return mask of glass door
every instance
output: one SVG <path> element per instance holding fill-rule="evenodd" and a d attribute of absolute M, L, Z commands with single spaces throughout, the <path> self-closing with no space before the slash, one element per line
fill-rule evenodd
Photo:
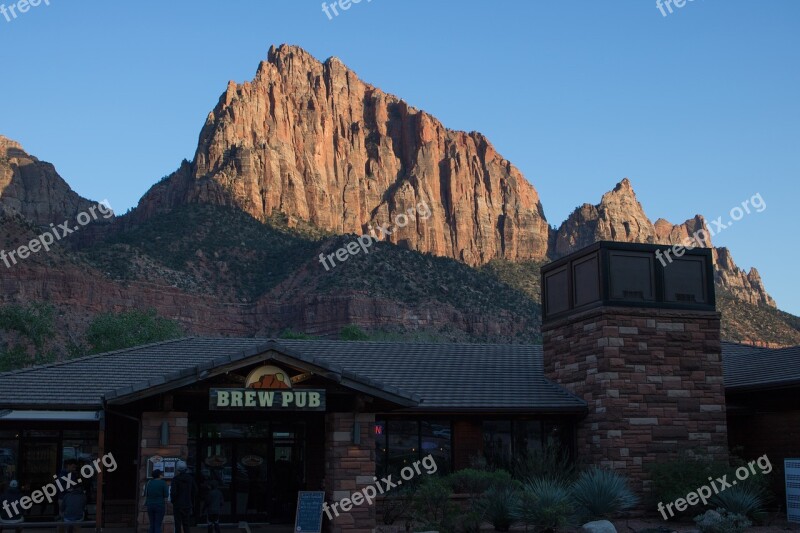
<path fill-rule="evenodd" d="M 21 461 L 20 468 L 20 487 L 24 494 L 30 494 L 33 490 L 38 490 L 53 481 L 53 476 L 59 472 L 58 462 L 59 446 L 58 441 L 22 440 L 20 457 Z M 59 513 L 55 503 L 48 503 L 45 499 L 42 503 L 34 504 L 26 514 L 26 518 L 34 518 L 51 519 Z"/>
<path fill-rule="evenodd" d="M 263 522 L 268 520 L 270 498 L 268 478 L 269 456 L 269 444 L 267 438 L 263 440 L 255 441 L 244 441 L 236 443 L 236 471 L 234 477 L 234 485 L 236 496 L 235 512 L 240 519 L 252 522 Z"/>
<path fill-rule="evenodd" d="M 298 491 L 305 487 L 305 427 L 303 423 L 299 423 L 274 424 L 271 432 L 272 442 L 272 469 L 273 515 L 275 520 L 280 523 L 289 523 L 293 520 Z"/>

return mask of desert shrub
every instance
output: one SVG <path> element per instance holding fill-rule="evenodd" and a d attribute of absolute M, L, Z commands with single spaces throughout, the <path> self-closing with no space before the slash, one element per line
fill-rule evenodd
<path fill-rule="evenodd" d="M 482 524 L 485 518 L 482 509 L 473 506 L 460 515 L 458 522 L 458 531 L 465 533 L 480 533 Z"/>
<path fill-rule="evenodd" d="M 362 341 L 369 340 L 369 335 L 362 329 L 359 326 L 351 324 L 344 327 L 340 330 L 339 337 L 340 340 L 349 341 Z"/>
<path fill-rule="evenodd" d="M 694 519 L 701 533 L 740 533 L 753 524 L 744 516 L 736 513 L 731 513 L 722 508 L 715 510 L 709 510 Z"/>
<path fill-rule="evenodd" d="M 511 474 L 503 470 L 490 471 L 468 468 L 450 474 L 446 479 L 453 491 L 460 494 L 481 495 L 492 487 L 503 486 L 509 486 L 512 482 L 512 478 Z"/>
<path fill-rule="evenodd" d="M 408 515 L 413 503 L 415 492 L 418 484 L 410 482 L 386 492 L 383 500 L 382 517 L 383 524 L 388 525 L 392 525 L 398 520 Z"/>
<path fill-rule="evenodd" d="M 710 503 L 715 506 L 725 510 L 732 514 L 742 515 L 748 518 L 757 518 L 764 505 L 764 491 L 759 485 L 752 483 L 750 484 L 741 484 L 725 489 L 714 496 L 710 499 Z"/>
<path fill-rule="evenodd" d="M 577 479 L 581 469 L 570 456 L 567 450 L 555 445 L 549 445 L 541 450 L 530 451 L 524 456 L 514 460 L 512 465 L 514 478 L 520 480 L 538 479 L 545 478 L 570 483 Z"/>
<path fill-rule="evenodd" d="M 575 520 L 575 509 L 568 485 L 560 481 L 548 478 L 531 479 L 524 487 L 519 496 L 518 505 L 514 513 L 514 518 L 528 526 L 534 527 L 536 531 L 554 532 L 574 524 Z"/>
<path fill-rule="evenodd" d="M 450 500 L 451 490 L 448 484 L 441 478 L 427 475 L 418 485 L 413 497 L 411 505 L 412 518 L 417 527 L 426 530 L 434 530 L 444 533 L 454 532 L 457 513 L 455 506 Z"/>
<path fill-rule="evenodd" d="M 282 331 L 278 334 L 278 338 L 282 339 L 293 340 L 312 340 L 318 338 L 312 335 L 302 332 L 298 332 L 288 328 Z"/>
<path fill-rule="evenodd" d="M 517 489 L 512 485 L 496 486 L 492 487 L 485 492 L 479 501 L 478 507 L 482 512 L 485 517 L 494 527 L 495 531 L 505 532 L 509 530 L 514 521 L 514 514 L 519 504 L 519 498 Z"/>
<path fill-rule="evenodd" d="M 582 520 L 591 520 L 609 518 L 636 505 L 638 498 L 633 494 L 625 477 L 618 473 L 594 467 L 583 472 L 571 487 L 571 492 L 579 514 Z"/>
<path fill-rule="evenodd" d="M 155 309 L 144 311 L 134 309 L 117 314 L 113 313 L 104 313 L 95 316 L 86 332 L 86 339 L 91 346 L 93 354 L 132 347 L 177 338 L 183 335 L 182 328 L 176 321 L 159 316 Z"/>
<path fill-rule="evenodd" d="M 652 491 L 653 503 L 674 501 L 685 496 L 699 487 L 706 485 L 709 477 L 715 479 L 725 474 L 729 471 L 728 465 L 705 456 L 692 454 L 689 452 L 685 452 L 675 459 L 661 462 L 648 466 L 648 470 L 652 484 Z M 691 511 L 684 511 L 683 514 L 687 514 Z"/>

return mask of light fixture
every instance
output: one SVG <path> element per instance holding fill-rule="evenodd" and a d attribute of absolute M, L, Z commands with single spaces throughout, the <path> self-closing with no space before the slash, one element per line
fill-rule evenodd
<path fill-rule="evenodd" d="M 169 426 L 167 421 L 163 421 L 161 425 L 160 440 L 160 446 L 167 446 L 169 443 Z"/>

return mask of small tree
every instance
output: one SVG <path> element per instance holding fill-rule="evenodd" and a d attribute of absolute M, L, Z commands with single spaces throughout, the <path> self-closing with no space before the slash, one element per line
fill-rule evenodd
<path fill-rule="evenodd" d="M 17 341 L 13 343 L 7 340 L 0 346 L 0 371 L 12 370 L 32 365 L 53 362 L 56 358 L 55 351 L 47 346 L 54 335 L 53 317 L 54 313 L 52 306 L 42 303 L 32 303 L 24 306 L 15 304 L 0 307 L 0 330 L 6 332 L 7 336 Z"/>
<path fill-rule="evenodd" d="M 183 331 L 179 324 L 175 321 L 159 316 L 153 308 L 147 311 L 135 310 L 118 313 L 106 313 L 95 316 L 87 331 L 86 338 L 91 348 L 91 353 L 98 353 L 122 349 L 150 343 L 163 341 L 183 336 Z"/>
<path fill-rule="evenodd" d="M 351 324 L 341 329 L 339 336 L 340 340 L 355 341 L 362 341 L 369 340 L 369 335 L 362 329 L 359 326 Z"/>

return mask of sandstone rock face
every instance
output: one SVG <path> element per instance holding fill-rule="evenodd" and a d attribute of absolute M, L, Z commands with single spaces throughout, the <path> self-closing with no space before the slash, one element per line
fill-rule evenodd
<path fill-rule="evenodd" d="M 637 199 L 629 180 L 625 178 L 611 191 L 605 194 L 598 205 L 585 204 L 574 211 L 555 233 L 554 255 L 558 257 L 566 255 L 601 240 L 641 243 L 682 245 L 691 240 L 698 247 L 711 247 L 715 268 L 715 279 L 718 286 L 731 292 L 733 296 L 752 304 L 776 307 L 775 300 L 767 293 L 757 270 L 753 267 L 748 274 L 736 266 L 727 248 L 713 248 L 710 231 L 703 217 L 699 214 L 681 224 L 673 224 L 663 219 L 651 223 Z"/>
<path fill-rule="evenodd" d="M 9 211 L 18 213 L 37 225 L 46 226 L 52 223 L 60 223 L 93 205 L 92 202 L 76 194 L 58 174 L 52 165 L 27 154 L 18 143 L 0 135 L 0 205 Z"/>
<path fill-rule="evenodd" d="M 364 82 L 334 57 L 322 64 L 299 47 L 285 46 L 270 49 L 268 60 L 260 64 L 254 81 L 238 84 L 231 82 L 202 129 L 194 163 L 152 189 L 140 202 L 137 216 L 145 216 L 185 201 L 209 202 L 238 206 L 260 220 L 278 212 L 335 233 L 366 233 L 369 227 L 395 223 L 397 216 L 423 203 L 430 208 L 430 217 L 424 220 L 419 217 L 394 232 L 387 240 L 420 251 L 454 258 L 475 266 L 495 258 L 543 260 L 547 256 L 549 228 L 536 190 L 509 161 L 500 156 L 482 134 L 447 130 L 437 119 Z"/>

